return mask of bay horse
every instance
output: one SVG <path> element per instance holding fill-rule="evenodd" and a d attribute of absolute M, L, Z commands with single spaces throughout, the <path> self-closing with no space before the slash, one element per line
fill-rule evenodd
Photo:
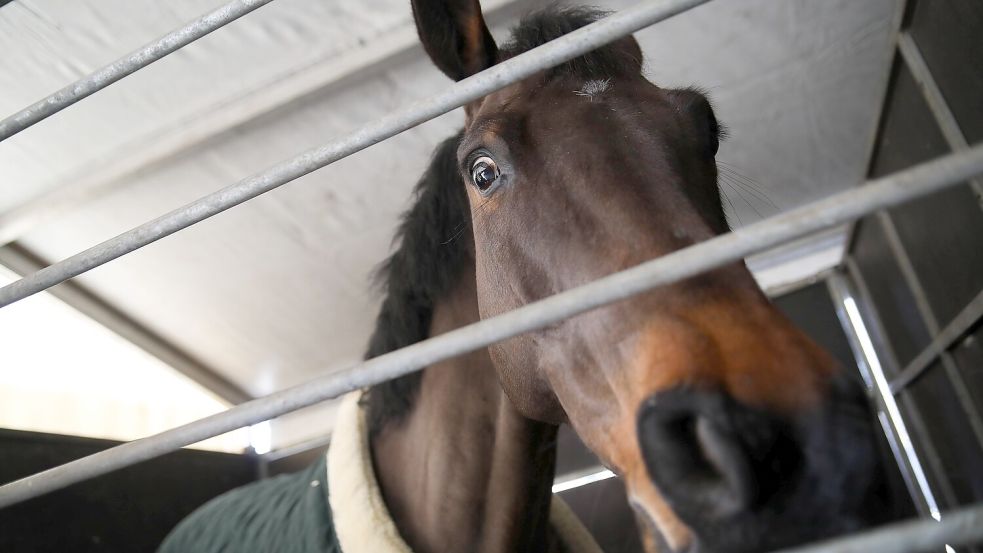
<path fill-rule="evenodd" d="M 551 494 L 558 424 L 570 424 L 586 445 L 624 481 L 647 552 L 761 552 L 854 530 L 881 521 L 883 472 L 865 395 L 850 375 L 770 304 L 742 262 L 733 264 L 590 312 L 377 386 L 348 401 L 328 455 L 326 480 L 323 463 L 295 476 L 266 481 L 217 499 L 176 529 L 166 550 L 264 550 L 275 544 L 300 543 L 298 515 L 328 520 L 308 550 L 450 552 L 591 551 L 574 543 Z M 464 130 L 438 147 L 398 231 L 398 246 L 380 271 L 385 296 L 367 352 L 369 358 L 516 308 L 729 231 L 718 188 L 715 158 L 722 132 L 706 96 L 695 90 L 661 89 L 643 77 L 640 45 L 630 36 L 467 104 Z M 583 8 L 548 8 L 524 19 L 502 47 L 490 35 L 476 0 L 413 0 L 413 14 L 424 49 L 438 68 L 457 81 L 599 19 L 603 13 Z M 193 547 L 229 524 L 240 540 Z M 357 503 L 373 514 L 351 513 Z"/>

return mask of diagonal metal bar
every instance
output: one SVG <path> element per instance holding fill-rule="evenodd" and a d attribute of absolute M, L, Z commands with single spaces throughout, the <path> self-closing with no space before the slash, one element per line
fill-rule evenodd
<path fill-rule="evenodd" d="M 0 142 L 123 78 L 268 3 L 273 0 L 234 0 L 202 16 L 82 78 L 12 115 L 0 121 Z"/>
<path fill-rule="evenodd" d="M 896 395 L 916 379 L 945 351 L 983 317 L 983 290 L 935 337 L 932 342 L 913 359 L 890 383 L 891 392 Z"/>
<path fill-rule="evenodd" d="M 898 49 L 904 62 L 912 76 L 919 86 L 923 97 L 946 141 L 953 150 L 960 151 L 968 148 L 968 143 L 960 127 L 919 48 L 910 32 L 906 31 L 901 33 L 898 39 Z M 979 178 L 970 180 L 970 186 L 983 208 L 983 183 Z"/>
<path fill-rule="evenodd" d="M 217 136 L 231 131 L 287 105 L 318 94 L 341 89 L 388 68 L 399 66 L 423 51 L 413 20 L 409 18 L 405 25 L 391 30 L 339 55 L 326 54 L 308 65 L 293 67 L 255 88 L 240 93 L 137 138 L 64 174 L 39 184 L 38 189 L 47 191 L 0 213 L 0 247 L 28 234 L 34 229 L 77 209 L 81 205 L 127 188 L 134 182 L 134 176 L 144 170 L 164 164 L 183 153 L 191 151 Z M 517 19 L 521 14 L 547 5 L 550 0 L 482 0 L 483 13 L 489 26 Z"/>
<path fill-rule="evenodd" d="M 557 65 L 652 24 L 704 3 L 710 0 L 648 0 L 631 8 L 618 12 L 452 85 L 443 92 L 388 115 L 328 144 L 309 150 L 259 173 L 213 193 L 10 284 L 0 289 L 0 307 L 27 297 L 167 236 L 393 136 L 401 132 L 552 66 Z"/>
<path fill-rule="evenodd" d="M 926 329 L 931 337 L 936 337 L 942 329 L 932 308 L 926 291 L 894 222 L 894 217 L 889 211 L 882 211 L 876 216 L 891 251 L 914 301 L 914 306 L 921 317 Z M 945 374 L 977 442 L 983 445 L 983 420 L 963 375 L 958 368 L 948 352 L 944 351 L 940 353 L 941 367 Z"/>
<path fill-rule="evenodd" d="M 167 431 L 109 449 L 10 483 L 0 487 L 0 508 L 149 459 L 228 431 L 258 423 L 348 392 L 397 378 L 443 360 L 484 347 L 501 340 L 550 325 L 573 316 L 741 259 L 748 255 L 796 238 L 855 219 L 875 210 L 885 208 L 963 181 L 972 175 L 983 173 L 983 144 L 964 152 L 953 154 L 868 183 L 864 186 L 844 192 L 611 275 L 501 315 L 420 342 L 358 364 L 342 372 L 330 374 Z"/>

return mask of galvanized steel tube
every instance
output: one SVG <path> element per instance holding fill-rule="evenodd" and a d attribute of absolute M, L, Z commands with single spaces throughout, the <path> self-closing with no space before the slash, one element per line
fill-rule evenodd
<path fill-rule="evenodd" d="M 905 553 L 944 552 L 946 545 L 958 548 L 983 542 L 983 503 L 944 513 L 941 520 L 927 519 L 910 520 L 892 524 L 864 532 L 816 543 L 806 546 L 783 550 L 776 553 Z"/>
<path fill-rule="evenodd" d="M 65 87 L 43 99 L 0 121 L 0 141 L 10 137 L 44 119 L 177 50 L 268 3 L 273 0 L 234 0 L 219 8 L 158 39 Z"/>
<path fill-rule="evenodd" d="M 284 161 L 266 170 L 213 193 L 66 259 L 0 288 L 0 307 L 13 303 L 142 247 L 393 136 L 401 132 L 545 69 L 559 64 L 657 22 L 704 3 L 709 0 L 648 0 L 631 8 L 618 12 L 452 85 L 443 92 L 388 115 L 344 137 Z"/>
<path fill-rule="evenodd" d="M 583 312 L 735 261 L 783 242 L 852 220 L 878 209 L 888 207 L 960 182 L 983 172 L 983 144 L 868 183 L 862 186 L 714 238 L 512 311 L 447 333 L 358 364 L 345 371 L 324 376 L 311 381 L 240 405 L 223 412 L 155 435 L 118 446 L 10 483 L 0 487 L 0 508 L 140 462 L 229 431 L 254 424 L 359 389 L 393 379 L 443 360 L 525 332 L 544 327 Z"/>

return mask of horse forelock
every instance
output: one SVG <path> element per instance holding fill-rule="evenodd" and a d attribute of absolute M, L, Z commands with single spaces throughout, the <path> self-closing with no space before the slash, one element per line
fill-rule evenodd
<path fill-rule="evenodd" d="M 511 38 L 499 49 L 500 61 L 511 58 L 601 19 L 611 13 L 597 8 L 552 5 L 525 16 L 511 31 Z M 603 81 L 613 76 L 639 73 L 642 62 L 641 51 L 633 38 L 627 37 L 613 43 L 606 45 L 547 70 L 546 75 L 548 79 L 571 77 L 584 81 L 595 80 Z"/>

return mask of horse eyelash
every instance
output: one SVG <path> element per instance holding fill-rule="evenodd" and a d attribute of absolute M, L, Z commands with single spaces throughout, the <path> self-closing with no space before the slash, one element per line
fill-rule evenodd
<path fill-rule="evenodd" d="M 717 135 L 718 141 L 724 141 L 730 137 L 730 128 L 724 123 L 718 120 L 717 121 Z"/>

